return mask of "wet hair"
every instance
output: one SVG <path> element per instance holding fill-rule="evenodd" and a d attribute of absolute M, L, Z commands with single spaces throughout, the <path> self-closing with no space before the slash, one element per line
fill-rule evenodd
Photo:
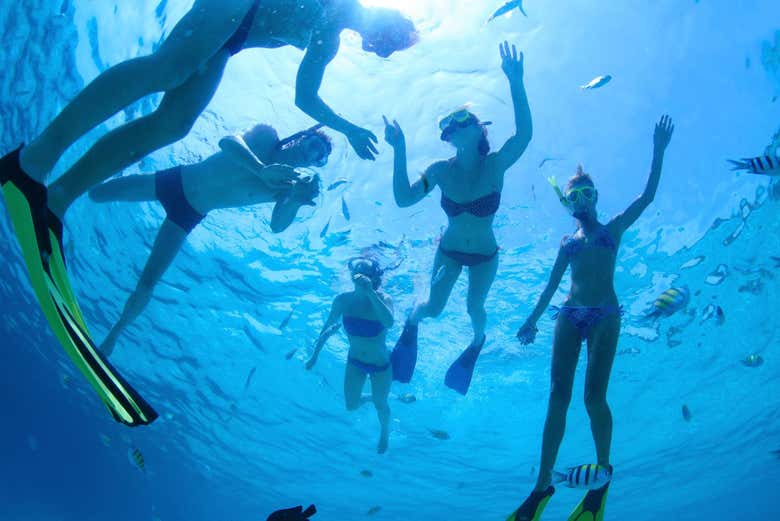
<path fill-rule="evenodd" d="M 385 8 L 369 8 L 371 19 L 368 29 L 361 33 L 364 49 L 380 56 L 389 56 L 394 52 L 405 50 L 416 44 L 419 40 L 419 34 L 413 22 L 397 10 Z"/>
<path fill-rule="evenodd" d="M 584 172 L 582 165 L 578 165 L 575 175 L 570 178 L 567 183 L 567 189 L 569 189 L 576 185 L 583 185 L 583 184 L 591 186 L 595 188 L 595 185 L 591 177 L 588 173 Z"/>
<path fill-rule="evenodd" d="M 332 151 L 332 141 L 330 137 L 321 130 L 322 125 L 315 125 L 315 126 L 292 135 L 279 141 L 276 146 L 279 151 L 298 146 L 309 139 L 315 138 L 320 140 L 324 144 L 327 155 L 329 155 Z"/>
<path fill-rule="evenodd" d="M 384 271 L 376 260 L 369 257 L 361 256 L 349 260 L 348 265 L 350 271 L 353 275 L 358 273 L 368 277 L 371 280 L 373 289 L 376 290 L 381 286 L 382 278 Z M 370 267 L 366 270 L 357 270 L 356 267 L 362 264 Z"/>
<path fill-rule="evenodd" d="M 480 155 L 484 157 L 488 155 L 491 149 L 490 144 L 487 138 L 488 134 L 488 130 L 487 130 L 486 126 L 482 125 L 481 128 L 481 136 L 478 145 L 478 151 Z"/>

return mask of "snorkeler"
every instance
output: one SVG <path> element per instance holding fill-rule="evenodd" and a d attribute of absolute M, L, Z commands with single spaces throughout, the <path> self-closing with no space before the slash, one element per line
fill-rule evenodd
<path fill-rule="evenodd" d="M 344 380 L 345 406 L 351 411 L 370 401 L 374 403 L 380 424 L 380 435 L 377 452 L 381 454 L 387 451 L 389 438 L 390 416 L 388 397 L 393 377 L 386 341 L 387 331 L 394 322 L 391 298 L 380 291 L 383 271 L 375 260 L 359 256 L 348 263 L 355 289 L 350 292 L 340 294 L 333 301 L 330 312 L 317 341 L 312 357 L 306 364 L 306 370 L 312 369 L 316 363 L 320 352 L 328 340 L 339 328 L 342 320 L 349 342 L 349 350 Z M 371 396 L 362 396 L 362 390 L 368 376 L 371 381 Z"/>
<path fill-rule="evenodd" d="M 61 220 L 72 203 L 91 188 L 151 153 L 185 137 L 214 94 L 230 57 L 247 48 L 274 48 L 290 45 L 306 51 L 297 71 L 295 102 L 300 109 L 319 122 L 345 135 L 356 152 L 363 159 L 374 159 L 376 136 L 339 116 L 318 95 L 327 66 L 339 51 L 341 32 L 348 28 L 361 34 L 363 49 L 385 58 L 416 43 L 418 37 L 413 23 L 395 10 L 363 7 L 357 0 L 281 0 L 271 3 L 258 0 L 197 0 L 157 50 L 150 55 L 128 60 L 104 71 L 77 95 L 35 140 L 5 156 L 0 164 L 0 177 L 8 177 L 24 188 L 31 209 L 29 218 L 38 230 L 61 228 Z M 64 175 L 46 187 L 46 181 L 65 150 L 86 133 L 138 99 L 156 92 L 166 93 L 154 113 L 129 122 L 109 132 L 95 143 Z M 48 234 L 39 233 L 38 238 L 44 261 L 52 252 Z"/>
<path fill-rule="evenodd" d="M 290 225 L 301 206 L 312 205 L 319 192 L 318 177 L 300 177 L 293 168 L 325 165 L 332 149 L 329 138 L 315 127 L 280 140 L 272 127 L 259 124 L 241 137 L 235 136 L 224 138 L 220 143 L 222 150 L 199 163 L 176 167 L 152 174 L 132 175 L 109 181 L 90 190 L 89 197 L 96 202 L 159 200 L 166 212 L 166 218 L 161 225 L 145 267 L 136 288 L 127 301 L 121 316 L 100 347 L 103 354 L 110 355 L 121 332 L 137 318 L 149 302 L 154 287 L 177 255 L 189 233 L 204 219 L 210 210 L 246 206 L 263 203 L 275 203 L 270 225 L 272 232 L 279 233 Z"/>
<path fill-rule="evenodd" d="M 617 251 L 622 235 L 635 222 L 654 199 L 661 174 L 664 154 L 673 134 L 674 127 L 669 116 L 663 116 L 654 130 L 654 149 L 650 175 L 643 193 L 623 212 L 605 224 L 598 222 L 596 208 L 598 193 L 590 176 L 578 168 L 577 174 L 571 178 L 563 192 L 553 183 L 561 202 L 577 221 L 577 230 L 574 235 L 564 237 L 548 283 L 531 315 L 519 329 L 517 337 L 524 344 L 533 343 L 537 331 L 536 323 L 551 300 L 567 268 L 571 265 L 571 290 L 563 305 L 554 309 L 556 319 L 553 344 L 550 395 L 543 437 L 540 469 L 535 489 L 507 521 L 538 521 L 544 508 L 555 490 L 551 484 L 553 469 L 565 429 L 566 416 L 571 397 L 574 376 L 582 342 L 587 341 L 588 357 L 585 386 L 585 403 L 590 420 L 599 465 L 613 471 L 609 462 L 612 433 L 612 416 L 605 397 L 620 331 L 622 311 L 614 289 L 614 276 Z M 588 493 L 568 520 L 575 521 L 602 519 L 609 483 Z"/>
<path fill-rule="evenodd" d="M 464 266 L 469 267 L 468 309 L 474 332 L 473 341 L 448 370 L 445 380 L 447 386 L 465 395 L 470 384 L 475 363 L 484 344 L 487 318 L 484 303 L 497 271 L 499 250 L 492 228 L 493 218 L 499 207 L 505 172 L 521 157 L 532 137 L 532 120 L 523 81 L 523 55 L 505 41 L 500 47 L 502 68 L 509 81 L 514 109 L 515 133 L 497 153 L 490 153 L 486 127 L 490 122 L 481 122 L 476 115 L 465 109 L 454 112 L 440 121 L 441 139 L 456 147 L 456 157 L 430 165 L 420 179 L 410 185 L 408 177 L 405 136 L 397 122 L 389 123 L 386 118 L 385 140 L 395 149 L 393 186 L 396 203 L 401 207 L 408 207 L 420 201 L 438 184 L 442 192 L 441 205 L 448 218 L 448 227 L 441 239 L 435 258 L 429 299 L 425 302 L 418 304 L 408 318 L 401 336 L 392 354 L 394 378 L 402 382 L 410 382 L 416 361 L 418 324 L 422 319 L 440 315 Z"/>

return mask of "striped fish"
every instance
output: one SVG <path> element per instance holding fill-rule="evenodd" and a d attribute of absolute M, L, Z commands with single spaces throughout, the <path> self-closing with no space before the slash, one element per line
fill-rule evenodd
<path fill-rule="evenodd" d="M 657 297 L 653 305 L 653 308 L 647 316 L 653 318 L 662 316 L 667 317 L 686 307 L 690 299 L 690 293 L 687 287 L 684 286 L 680 288 L 670 288 Z"/>
<path fill-rule="evenodd" d="M 129 448 L 128 451 L 128 458 L 131 464 L 137 467 L 141 471 L 145 472 L 145 461 L 143 455 L 138 448 Z"/>
<path fill-rule="evenodd" d="M 768 155 L 752 158 L 744 158 L 741 160 L 728 160 L 732 165 L 732 171 L 743 170 L 753 174 L 761 174 L 771 176 L 780 176 L 780 158 Z"/>
<path fill-rule="evenodd" d="M 611 481 L 612 476 L 612 472 L 609 468 L 595 464 L 585 464 L 569 468 L 566 473 L 553 471 L 553 483 L 563 483 L 570 488 L 574 488 L 594 490 L 602 487 Z"/>

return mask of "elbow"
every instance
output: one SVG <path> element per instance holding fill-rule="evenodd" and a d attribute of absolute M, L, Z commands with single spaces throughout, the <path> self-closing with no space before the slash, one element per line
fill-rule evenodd
<path fill-rule="evenodd" d="M 312 111 L 313 105 L 313 101 L 315 97 L 309 92 L 303 91 L 305 92 L 296 92 L 295 100 L 295 104 L 299 109 L 308 114 Z"/>

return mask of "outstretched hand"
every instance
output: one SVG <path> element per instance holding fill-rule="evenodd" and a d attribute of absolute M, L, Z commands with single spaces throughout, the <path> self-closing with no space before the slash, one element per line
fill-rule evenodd
<path fill-rule="evenodd" d="M 405 143 L 405 136 L 400 126 L 396 120 L 393 120 L 392 125 L 383 114 L 383 118 L 385 125 L 385 141 L 394 148 Z"/>
<path fill-rule="evenodd" d="M 657 152 L 664 152 L 669 143 L 673 134 L 674 126 L 671 118 L 667 115 L 663 115 L 660 121 L 655 125 L 654 136 L 654 145 Z"/>
<path fill-rule="evenodd" d="M 519 329 L 516 336 L 522 345 L 526 345 L 531 344 L 535 341 L 535 337 L 538 330 L 535 325 L 526 323 Z"/>
<path fill-rule="evenodd" d="M 261 167 L 261 173 L 263 178 L 267 185 L 273 189 L 289 188 L 299 177 L 299 175 L 295 169 L 287 165 L 281 164 L 272 164 L 267 166 Z"/>
<path fill-rule="evenodd" d="M 510 81 L 517 80 L 522 80 L 523 76 L 524 56 L 522 52 L 518 53 L 515 45 L 513 44 L 510 50 L 510 44 L 505 40 L 500 46 L 500 54 L 502 61 L 501 67 L 507 77 Z"/>
<path fill-rule="evenodd" d="M 379 153 L 375 145 L 378 141 L 377 137 L 370 131 L 362 128 L 357 127 L 346 135 L 350 143 L 350 144 L 361 159 L 374 160 L 376 155 Z"/>

